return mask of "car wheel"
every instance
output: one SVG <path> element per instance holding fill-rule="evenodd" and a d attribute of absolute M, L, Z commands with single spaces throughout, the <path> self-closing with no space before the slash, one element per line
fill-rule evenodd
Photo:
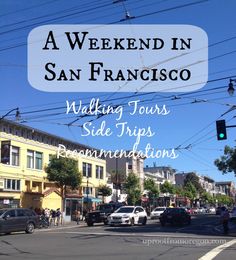
<path fill-rule="evenodd" d="M 142 222 L 142 225 L 146 225 L 147 221 L 147 218 L 145 216 Z"/>
<path fill-rule="evenodd" d="M 134 224 L 134 219 L 133 217 L 130 221 L 130 225 L 133 226 Z"/>
<path fill-rule="evenodd" d="M 31 222 L 27 224 L 25 232 L 29 234 L 32 234 L 34 231 L 35 227 L 33 223 Z"/>

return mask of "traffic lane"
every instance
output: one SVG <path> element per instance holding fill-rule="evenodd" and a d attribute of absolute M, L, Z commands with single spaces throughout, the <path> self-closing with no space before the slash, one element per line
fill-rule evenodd
<path fill-rule="evenodd" d="M 104 231 L 109 232 L 121 232 L 127 233 L 125 232 L 138 233 L 183 233 L 195 235 L 221 235 L 221 233 L 215 231 L 214 227 L 219 224 L 219 220 L 217 216 L 211 215 L 198 215 L 192 217 L 192 220 L 190 225 L 177 226 L 173 226 L 169 224 L 163 227 L 160 224 L 159 220 L 148 220 L 147 225 L 145 226 L 117 226 L 113 227 L 107 226 L 100 226 Z M 93 228 L 95 227 L 91 227 L 91 229 Z"/>
<path fill-rule="evenodd" d="M 177 237 L 167 237 L 163 238 L 159 237 L 152 238 L 138 235 L 136 237 L 127 235 L 123 236 L 111 236 L 104 234 L 100 235 L 94 234 L 81 234 L 80 231 L 70 231 L 66 230 L 64 233 L 55 231 L 47 232 L 40 232 L 32 235 L 22 234 L 15 234 L 3 236 L 0 237 L 0 242 L 1 250 L 0 255 L 2 260 L 9 259 L 48 259 L 52 260 L 57 259 L 95 259 L 99 260 L 106 259 L 146 259 L 173 259 L 173 257 L 177 257 L 182 260 L 193 260 L 197 259 L 215 247 L 215 244 L 204 242 L 202 237 L 195 238 Z"/>
<path fill-rule="evenodd" d="M 96 224 L 91 227 L 84 225 L 73 227 L 76 229 L 78 228 L 84 232 L 90 233 L 96 230 L 103 232 L 114 233 L 139 233 L 137 234 L 148 233 L 152 234 L 161 233 L 165 233 L 169 234 L 176 233 L 184 233 L 194 235 L 221 235 L 221 232 L 216 232 L 214 228 L 218 223 L 218 217 L 213 215 L 200 215 L 192 217 L 192 223 L 189 225 L 179 226 L 175 226 L 167 225 L 164 227 L 161 226 L 159 220 L 148 220 L 147 225 L 143 226 L 142 225 L 136 226 L 114 226 L 116 227 L 105 226 L 102 224 Z M 52 229 L 63 233 L 64 228 L 58 227 Z M 51 231 L 49 230 L 39 230 L 44 232 Z M 70 228 L 71 227 L 65 227 Z"/>

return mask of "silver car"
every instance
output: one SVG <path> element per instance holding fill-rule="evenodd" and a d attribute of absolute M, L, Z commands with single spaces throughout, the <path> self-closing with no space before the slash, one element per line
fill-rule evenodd
<path fill-rule="evenodd" d="M 161 214 L 165 211 L 166 207 L 156 207 L 151 213 L 150 215 L 151 219 L 159 219 L 160 215 Z"/>

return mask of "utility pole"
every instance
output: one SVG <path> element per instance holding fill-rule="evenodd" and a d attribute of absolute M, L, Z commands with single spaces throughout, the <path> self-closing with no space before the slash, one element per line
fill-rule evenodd
<path fill-rule="evenodd" d="M 118 158 L 116 158 L 116 202 L 118 202 Z"/>

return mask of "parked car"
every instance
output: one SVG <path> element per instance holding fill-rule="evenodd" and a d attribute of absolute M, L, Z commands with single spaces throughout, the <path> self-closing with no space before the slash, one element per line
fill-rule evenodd
<path fill-rule="evenodd" d="M 165 211 L 166 207 L 157 207 L 155 208 L 154 208 L 150 215 L 151 219 L 159 219 L 161 213 L 163 213 Z"/>
<path fill-rule="evenodd" d="M 139 206 L 125 206 L 121 207 L 109 216 L 108 217 L 108 224 L 112 226 L 117 225 L 132 225 L 139 224 L 146 225 L 147 219 L 147 214 L 143 207 Z"/>
<path fill-rule="evenodd" d="M 209 213 L 214 214 L 216 213 L 216 208 L 214 207 L 210 207 L 209 209 Z"/>
<path fill-rule="evenodd" d="M 172 224 L 173 225 L 177 225 L 190 224 L 191 222 L 191 217 L 186 211 L 184 208 L 168 208 L 161 214 L 160 218 L 160 222 L 162 226 L 164 226 L 168 223 Z"/>
<path fill-rule="evenodd" d="M 198 208 L 194 207 L 196 208 L 192 208 L 192 213 L 194 214 L 198 214 L 199 213 Z"/>
<path fill-rule="evenodd" d="M 102 204 L 98 205 L 95 211 L 88 212 L 85 217 L 85 220 L 88 226 L 93 226 L 95 222 L 96 223 L 104 223 L 106 226 L 108 223 L 108 216 L 120 207 L 124 205 L 121 203 L 108 203 L 106 204 Z"/>
<path fill-rule="evenodd" d="M 201 207 L 199 208 L 198 209 L 198 213 L 201 214 L 206 213 L 206 209 L 202 207 Z"/>
<path fill-rule="evenodd" d="M 186 208 L 187 213 L 192 215 L 193 213 L 193 209 L 188 207 L 187 210 Z"/>
<path fill-rule="evenodd" d="M 0 233 L 3 233 L 10 234 L 11 232 L 24 231 L 27 233 L 31 234 L 35 231 L 33 230 L 38 227 L 39 223 L 39 216 L 33 211 L 29 209 L 21 208 L 11 209 L 8 208 L 4 209 L 0 209 Z"/>

